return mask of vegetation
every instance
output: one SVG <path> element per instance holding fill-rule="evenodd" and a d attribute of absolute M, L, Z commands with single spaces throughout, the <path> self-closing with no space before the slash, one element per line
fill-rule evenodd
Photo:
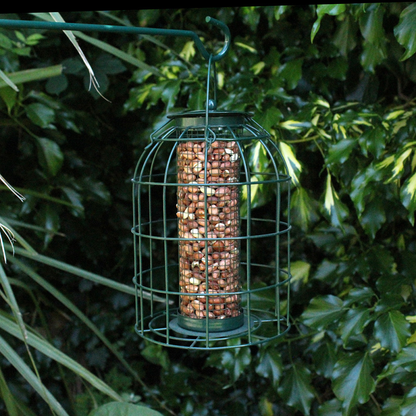
<path fill-rule="evenodd" d="M 152 414 L 206 416 L 226 415 L 409 416 L 416 412 L 416 317 L 415 300 L 416 240 L 414 224 L 416 205 L 416 44 L 414 36 L 416 3 L 379 3 L 191 9 L 61 13 L 67 22 L 134 25 L 193 30 L 203 39 L 208 51 L 222 47 L 218 29 L 205 24 L 205 15 L 215 17 L 228 25 L 233 36 L 230 51 L 217 65 L 219 83 L 218 102 L 221 109 L 250 111 L 278 142 L 293 174 L 292 330 L 286 337 L 263 346 L 202 353 L 168 349 L 142 341 L 134 333 L 133 251 L 131 233 L 131 179 L 134 167 L 151 134 L 169 112 L 204 108 L 207 64 L 189 39 L 92 33 L 75 33 L 99 85 L 99 94 L 91 83 L 90 73 L 78 53 L 63 33 L 24 29 L 17 31 L 0 29 L 0 155 L 2 176 L 26 199 L 19 201 L 3 180 L 0 219 L 7 259 L 0 267 L 2 309 L 0 315 L 0 411 L 11 416 L 47 414 L 85 416 Z M 50 15 L 12 14 L 0 18 L 43 19 Z"/>

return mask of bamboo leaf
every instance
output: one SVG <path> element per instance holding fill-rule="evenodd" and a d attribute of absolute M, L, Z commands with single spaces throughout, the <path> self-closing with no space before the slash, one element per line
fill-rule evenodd
<path fill-rule="evenodd" d="M 10 81 L 17 85 L 33 81 L 40 80 L 57 76 L 62 73 L 62 65 L 57 65 L 46 67 L 33 69 L 20 71 L 8 74 L 7 75 Z M 9 85 L 2 77 L 0 80 L 0 88 L 4 87 Z"/>
<path fill-rule="evenodd" d="M 14 90 L 17 92 L 19 91 L 18 87 L 14 84 L 12 80 L 0 69 L 0 76 L 1 80 L 2 80 L 9 86 Z"/>
<path fill-rule="evenodd" d="M 41 381 L 28 366 L 23 360 L 5 340 L 0 336 L 0 352 L 10 363 L 35 390 L 50 406 L 53 410 L 59 416 L 69 416 L 62 406 L 50 392 L 46 388 Z"/>
<path fill-rule="evenodd" d="M 0 328 L 17 338 L 23 341 L 24 340 L 31 346 L 55 361 L 63 365 L 88 382 L 93 386 L 103 393 L 115 400 L 122 401 L 122 398 L 110 387 L 80 364 L 56 348 L 51 344 L 34 333 L 28 332 L 26 338 L 24 339 L 21 332 L 18 327 L 18 326 L 5 316 L 0 315 Z"/>

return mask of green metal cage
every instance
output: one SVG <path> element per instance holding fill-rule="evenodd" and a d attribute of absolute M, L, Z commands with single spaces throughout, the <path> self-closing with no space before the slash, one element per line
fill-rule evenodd
<path fill-rule="evenodd" d="M 210 110 L 187 112 L 169 116 L 168 122 L 150 136 L 151 141 L 139 159 L 133 179 L 133 227 L 135 258 L 134 284 L 136 288 L 136 332 L 145 339 L 170 347 L 204 350 L 237 347 L 260 344 L 280 337 L 289 330 L 290 275 L 290 177 L 278 146 L 267 132 L 246 113 Z"/>

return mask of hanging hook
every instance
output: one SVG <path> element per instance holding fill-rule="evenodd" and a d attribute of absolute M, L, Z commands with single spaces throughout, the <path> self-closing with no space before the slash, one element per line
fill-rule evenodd
<path fill-rule="evenodd" d="M 212 57 L 212 61 L 214 62 L 218 61 L 224 57 L 228 50 L 229 49 L 231 36 L 230 31 L 227 25 L 226 25 L 222 22 L 209 16 L 208 15 L 205 19 L 207 23 L 211 23 L 220 28 L 223 32 L 225 36 L 224 45 L 222 50 L 217 54 L 213 56 Z M 209 55 L 208 58 L 209 60 Z"/>

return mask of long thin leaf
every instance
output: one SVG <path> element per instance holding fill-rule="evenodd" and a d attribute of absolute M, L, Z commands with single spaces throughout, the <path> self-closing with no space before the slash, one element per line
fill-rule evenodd
<path fill-rule="evenodd" d="M 49 257 L 37 253 L 29 252 L 16 246 L 15 249 L 16 254 L 21 255 L 25 257 L 61 270 L 91 281 L 111 288 L 118 291 L 132 295 L 135 295 L 136 293 L 134 288 L 125 284 L 121 283 L 115 281 L 88 271 L 79 268 Z M 152 300 L 165 303 L 167 299 L 153 295 Z M 143 297 L 149 299 L 152 297 L 149 293 L 144 292 Z M 5 247 L 7 251 L 12 251 L 11 247 L 6 244 Z"/>
<path fill-rule="evenodd" d="M 104 394 L 118 401 L 123 401 L 120 395 L 104 382 L 97 377 L 80 364 L 74 360 L 34 333 L 28 332 L 26 340 L 28 344 L 50 358 L 66 367 L 85 380 Z M 15 337 L 22 340 L 21 332 L 16 324 L 10 319 L 5 316 L 0 315 L 0 328 Z"/>
<path fill-rule="evenodd" d="M 54 412 L 59 416 L 69 416 L 62 406 L 43 384 L 37 376 L 22 359 L 4 339 L 0 335 L 0 352 L 9 362 L 22 376 L 44 400 L 50 405 Z"/>
<path fill-rule="evenodd" d="M 37 80 L 40 80 L 57 76 L 61 74 L 63 69 L 62 65 L 56 65 L 52 66 L 19 71 L 12 73 L 6 75 L 13 83 L 18 85 L 20 84 Z M 11 85 L 2 78 L 0 80 L 0 88 Z"/>
<path fill-rule="evenodd" d="M 2 397 L 7 410 L 8 416 L 19 416 L 19 415 L 15 401 L 15 399 L 8 386 L 5 379 L 0 366 L 0 396 Z"/>
<path fill-rule="evenodd" d="M 0 69 L 0 79 L 2 80 L 9 86 L 14 90 L 17 92 L 19 91 L 18 87 L 14 84 L 12 80 Z"/>
<path fill-rule="evenodd" d="M 91 37 L 81 32 L 77 31 L 73 31 L 74 35 L 78 37 L 111 54 L 139 68 L 144 69 L 152 73 L 157 76 L 165 78 L 165 76 L 155 67 L 151 66 L 136 58 L 124 52 L 123 51 L 97 39 Z M 52 18 L 46 13 L 30 13 L 33 15 L 43 20 L 52 21 Z"/>
<path fill-rule="evenodd" d="M 85 55 L 79 45 L 73 32 L 71 31 L 63 30 L 64 33 L 68 38 L 76 49 L 88 71 L 90 76 L 90 86 L 93 85 L 97 92 L 99 88 L 99 84 L 95 76 L 94 72 Z M 65 22 L 60 13 L 56 12 L 50 12 L 49 14 L 55 22 Z"/>
<path fill-rule="evenodd" d="M 62 304 L 66 307 L 86 325 L 120 361 L 124 366 L 136 379 L 141 381 L 138 375 L 126 361 L 117 349 L 99 329 L 78 307 L 59 291 L 31 268 L 14 257 L 11 262 L 15 264 L 25 273 L 29 276 L 37 283 L 46 290 Z"/>
<path fill-rule="evenodd" d="M 85 33 L 75 31 L 76 35 L 80 38 L 88 42 L 110 54 L 111 54 L 139 68 L 150 72 L 159 77 L 166 78 L 158 69 L 145 63 L 142 61 L 107 43 L 99 40 L 90 36 L 83 34 Z"/>

